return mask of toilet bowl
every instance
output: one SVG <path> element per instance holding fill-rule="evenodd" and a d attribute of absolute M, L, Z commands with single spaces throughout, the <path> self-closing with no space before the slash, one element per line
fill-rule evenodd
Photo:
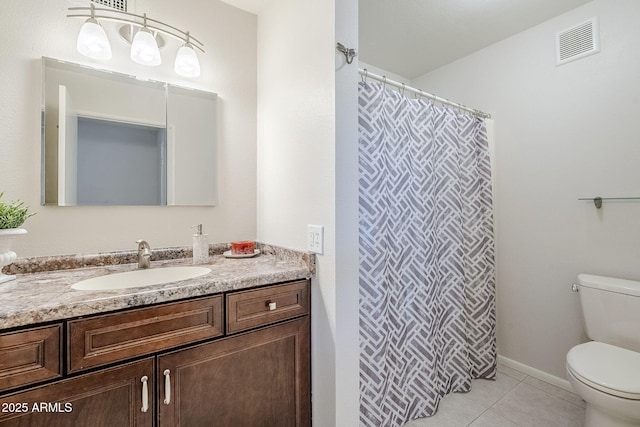
<path fill-rule="evenodd" d="M 568 379 L 577 394 L 586 401 L 585 420 L 584 427 L 640 427 L 640 282 L 628 280 L 580 274 L 576 289 L 579 293 L 587 335 L 592 341 L 574 346 L 567 354 L 566 365 Z"/>
<path fill-rule="evenodd" d="M 587 403 L 585 415 L 585 427 L 629 427 L 640 426 L 640 353 L 603 343 L 597 342 L 590 342 L 573 347 L 567 355 L 567 372 L 569 381 L 577 394 L 583 398 Z"/>

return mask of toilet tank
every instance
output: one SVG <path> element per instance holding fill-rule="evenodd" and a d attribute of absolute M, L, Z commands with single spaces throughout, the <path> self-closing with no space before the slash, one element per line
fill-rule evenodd
<path fill-rule="evenodd" d="M 640 282 L 629 280 L 584 274 L 580 274 L 578 278 L 579 292 L 587 336 L 592 340 L 602 342 L 640 352 Z"/>

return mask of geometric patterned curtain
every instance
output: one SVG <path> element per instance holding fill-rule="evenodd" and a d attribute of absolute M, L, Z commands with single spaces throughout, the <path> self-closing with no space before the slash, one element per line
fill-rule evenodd
<path fill-rule="evenodd" d="M 483 120 L 425 100 L 411 99 L 376 82 L 360 82 L 359 87 L 359 135 L 360 377 L 360 425 L 366 427 L 398 427 L 412 419 L 433 415 L 441 398 L 448 393 L 469 391 L 472 378 L 494 378 L 496 373 L 495 312 L 495 276 L 491 176 L 486 127 Z"/>

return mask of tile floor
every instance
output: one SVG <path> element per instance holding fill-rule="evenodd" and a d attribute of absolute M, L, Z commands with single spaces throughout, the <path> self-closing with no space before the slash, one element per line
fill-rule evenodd
<path fill-rule="evenodd" d="M 467 393 L 454 393 L 447 396 L 441 401 L 438 411 L 434 416 L 415 420 L 408 423 L 403 427 L 552 427 L 579 427 L 583 425 L 585 403 L 575 394 L 547 383 L 505 366 L 499 364 L 496 380 L 473 380 L 471 392 Z"/>

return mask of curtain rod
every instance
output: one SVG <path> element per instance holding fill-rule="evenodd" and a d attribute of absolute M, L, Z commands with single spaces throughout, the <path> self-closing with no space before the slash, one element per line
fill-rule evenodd
<path fill-rule="evenodd" d="M 449 100 L 399 82 L 389 79 L 385 76 L 381 76 L 377 74 L 370 72 L 366 69 L 358 69 L 360 75 L 364 76 L 364 82 L 368 77 L 388 85 L 395 87 L 403 91 L 408 91 L 413 93 L 452 107 L 468 112 L 475 116 L 483 118 L 491 118 L 490 114 Z"/>

